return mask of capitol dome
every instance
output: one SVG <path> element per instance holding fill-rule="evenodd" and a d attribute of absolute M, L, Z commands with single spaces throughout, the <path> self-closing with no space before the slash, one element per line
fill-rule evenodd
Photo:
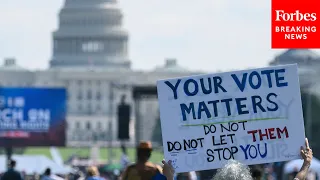
<path fill-rule="evenodd" d="M 303 87 L 308 86 L 314 81 L 314 77 L 317 77 L 320 67 L 320 56 L 316 53 L 310 50 L 306 49 L 290 49 L 275 57 L 275 59 L 269 64 L 272 65 L 278 65 L 293 64 L 297 64 L 298 66 L 298 72 L 301 86 Z"/>
<path fill-rule="evenodd" d="M 128 41 L 128 32 L 122 28 L 122 20 L 123 16 L 121 11 L 117 4 L 117 0 L 65 0 L 65 3 L 59 14 L 59 27 L 53 34 L 53 54 L 50 63 L 50 68 L 73 67 L 87 67 L 112 68 L 121 68 L 130 69 L 131 63 L 128 57 L 127 47 Z"/>
<path fill-rule="evenodd" d="M 277 56 L 276 57 L 270 64 L 271 65 L 289 64 L 293 64 L 297 63 L 299 66 L 312 66 L 317 65 L 315 66 L 320 66 L 320 56 L 316 53 L 310 50 L 306 49 L 290 49 L 288 50 L 287 50 L 283 53 Z"/>

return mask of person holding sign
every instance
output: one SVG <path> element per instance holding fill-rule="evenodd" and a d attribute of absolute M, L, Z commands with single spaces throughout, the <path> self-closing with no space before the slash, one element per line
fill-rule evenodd
<path fill-rule="evenodd" d="M 213 180 L 223 180 L 221 179 L 230 180 L 253 180 L 253 179 L 251 175 L 249 167 L 236 161 L 232 160 L 230 160 L 223 168 L 219 169 L 217 173 L 213 178 Z M 309 145 L 308 139 L 305 139 L 305 148 L 301 147 L 301 152 L 300 150 L 301 157 L 304 161 L 302 166 L 300 170 L 297 174 L 294 180 L 305 180 L 307 176 L 309 168 L 310 167 L 313 156 L 312 150 L 311 149 Z M 163 175 L 166 176 L 167 180 L 173 180 L 175 171 L 173 165 L 172 167 L 172 162 L 170 159 L 167 163 L 165 160 L 162 161 L 163 165 Z"/>
<path fill-rule="evenodd" d="M 151 142 L 141 142 L 138 147 L 137 150 L 137 162 L 134 164 L 127 167 L 122 175 L 122 180 L 145 180 L 158 179 L 158 178 L 162 179 L 162 169 L 161 167 L 150 162 L 149 163 L 149 159 L 151 156 L 152 150 L 152 146 Z"/>
<path fill-rule="evenodd" d="M 259 167 L 254 167 L 254 169 L 253 167 L 251 171 L 253 179 L 256 180 L 262 180 L 263 174 L 263 169 Z"/>

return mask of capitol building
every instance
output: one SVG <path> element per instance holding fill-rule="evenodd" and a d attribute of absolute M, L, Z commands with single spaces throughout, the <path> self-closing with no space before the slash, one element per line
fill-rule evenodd
<path fill-rule="evenodd" d="M 139 139 L 150 140 L 154 129 L 157 125 L 158 107 L 156 98 L 146 99 L 140 103 L 139 127 L 135 126 L 135 103 L 132 97 L 132 87 L 136 85 L 150 85 L 155 86 L 156 80 L 161 79 L 192 75 L 202 73 L 190 71 L 178 65 L 177 59 L 171 58 L 165 59 L 164 64 L 149 71 L 136 71 L 131 68 L 132 61 L 128 55 L 128 42 L 129 36 L 127 31 L 123 29 L 122 24 L 123 15 L 116 0 L 66 0 L 59 14 L 59 27 L 52 35 L 53 50 L 49 68 L 44 70 L 31 71 L 17 65 L 15 58 L 8 58 L 4 60 L 4 64 L 0 67 L 0 85 L 7 87 L 65 87 L 68 93 L 67 134 L 67 146 L 90 146 L 93 141 L 103 146 L 107 146 L 110 141 L 117 143 L 117 128 L 116 108 L 122 95 L 126 95 L 126 101 L 132 106 L 131 119 L 131 142 L 135 142 L 138 133 Z M 272 65 L 297 63 L 305 68 L 308 75 L 310 67 L 320 67 L 320 59 L 318 55 L 308 50 L 290 50 L 276 57 L 271 63 Z"/>
<path fill-rule="evenodd" d="M 156 67 L 151 71 L 136 71 L 131 69 L 132 62 L 128 56 L 128 32 L 122 28 L 122 20 L 123 16 L 116 0 L 65 0 L 64 5 L 59 14 L 59 26 L 57 30 L 53 32 L 52 39 L 53 46 L 52 53 L 52 57 L 50 61 L 50 68 L 38 71 L 31 71 L 18 66 L 14 58 L 6 58 L 2 67 L 0 67 L 0 85 L 7 87 L 62 87 L 66 88 L 68 93 L 67 134 L 67 146 L 89 146 L 92 141 L 96 141 L 103 146 L 107 145 L 110 140 L 116 141 L 117 137 L 117 126 L 116 109 L 122 95 L 126 95 L 126 102 L 130 104 L 134 110 L 134 102 L 132 96 L 132 86 L 137 85 L 150 85 L 155 86 L 156 80 L 160 79 L 191 75 L 197 72 L 191 72 L 178 65 L 176 59 L 170 58 L 165 60 L 164 65 Z M 158 107 L 156 97 L 140 102 L 140 112 L 144 116 L 139 116 L 141 121 L 140 127 L 134 129 L 134 122 L 135 113 L 132 109 L 131 133 L 133 143 L 138 132 L 140 139 L 149 140 L 156 125 L 156 121 L 158 114 Z"/>

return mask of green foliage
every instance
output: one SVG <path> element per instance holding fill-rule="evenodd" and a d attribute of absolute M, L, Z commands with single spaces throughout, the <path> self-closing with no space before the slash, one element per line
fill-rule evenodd
<path fill-rule="evenodd" d="M 319 132 L 320 126 L 320 119 L 319 121 L 320 113 L 320 99 L 318 95 L 307 91 L 303 89 L 302 88 L 301 93 L 302 105 L 304 118 L 304 122 L 306 133 L 307 135 L 308 133 L 308 121 L 310 117 L 311 119 L 311 137 L 308 137 L 311 145 L 314 152 L 315 156 L 320 157 L 320 139 L 317 137 L 320 137 L 320 130 Z M 312 109 L 307 109 L 310 108 Z"/>
<path fill-rule="evenodd" d="M 83 157 L 89 157 L 90 155 L 90 148 L 73 148 L 69 147 L 71 148 L 58 148 L 58 149 L 60 153 L 65 162 L 71 155 L 77 155 Z M 38 148 L 27 148 L 24 154 L 31 155 L 44 155 L 50 158 L 52 158 L 50 152 L 50 148 L 45 147 L 42 147 Z M 154 151 L 151 157 L 151 161 L 156 163 L 160 163 L 163 158 L 163 153 L 162 153 L 158 151 Z M 112 159 L 116 161 L 119 161 L 121 157 L 122 153 L 121 149 L 119 148 L 113 148 L 113 155 Z M 100 148 L 100 157 L 103 161 L 108 159 L 108 148 Z M 136 153 L 134 148 L 128 148 L 128 154 L 129 158 L 131 161 L 135 161 L 135 157 Z"/>

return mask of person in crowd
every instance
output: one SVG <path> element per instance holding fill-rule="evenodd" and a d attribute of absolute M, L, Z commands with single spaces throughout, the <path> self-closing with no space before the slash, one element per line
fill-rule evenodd
<path fill-rule="evenodd" d="M 292 171 L 289 175 L 289 179 L 294 179 L 298 173 L 299 172 L 299 168 L 297 167 L 295 167 L 293 171 L 293 173 Z"/>
<path fill-rule="evenodd" d="M 251 170 L 253 180 L 262 180 L 263 174 L 263 169 L 259 166 L 254 166 Z"/>
<path fill-rule="evenodd" d="M 15 170 L 16 165 L 16 161 L 14 160 L 10 160 L 9 165 L 9 169 L 5 172 L 1 178 L 1 180 L 23 180 L 22 176 L 21 175 L 18 171 Z"/>
<path fill-rule="evenodd" d="M 314 171 L 309 171 L 308 175 L 307 173 L 307 178 L 305 179 L 310 180 L 316 180 L 317 179 L 316 174 Z"/>
<path fill-rule="evenodd" d="M 53 178 L 51 178 L 51 169 L 49 168 L 47 168 L 44 173 L 42 178 L 40 179 L 43 180 L 53 180 Z"/>
<path fill-rule="evenodd" d="M 21 174 L 22 178 L 25 179 L 26 179 L 27 175 L 24 169 L 23 171 L 22 169 Z"/>
<path fill-rule="evenodd" d="M 152 146 L 151 142 L 140 142 L 140 143 L 136 150 L 137 154 L 137 162 L 127 167 L 123 173 L 121 177 L 122 180 L 150 180 L 154 178 L 158 175 L 162 173 L 162 169 L 161 167 L 150 162 L 149 161 L 150 158 L 152 153 Z"/>
<path fill-rule="evenodd" d="M 213 178 L 213 180 L 253 180 L 249 167 L 241 163 L 234 160 L 229 160 L 227 164 L 222 168 L 218 170 L 216 174 Z M 300 170 L 295 177 L 294 180 L 305 180 L 309 171 L 309 169 L 313 155 L 311 148 L 310 149 L 308 141 L 306 138 L 305 143 L 305 148 L 301 147 L 300 153 L 302 158 L 304 161 L 302 166 Z M 171 163 L 173 163 L 170 161 L 166 162 L 165 160 L 162 161 L 163 165 L 163 173 L 167 180 L 173 180 L 174 178 L 174 169 Z"/>
<path fill-rule="evenodd" d="M 285 162 L 275 162 L 274 165 L 274 167 L 276 175 L 276 179 L 282 179 L 284 166 L 285 164 Z"/>
<path fill-rule="evenodd" d="M 40 180 L 40 175 L 38 173 L 34 172 L 33 175 L 33 180 Z"/>
<path fill-rule="evenodd" d="M 80 170 L 78 171 L 77 172 L 74 176 L 74 180 L 85 180 L 85 174 L 81 171 Z"/>
<path fill-rule="evenodd" d="M 51 169 L 49 168 L 47 168 L 44 173 L 42 178 L 40 179 L 43 180 L 62 180 L 64 179 L 56 175 L 51 173 Z"/>
<path fill-rule="evenodd" d="M 127 154 L 127 150 L 125 146 L 123 145 L 121 145 L 122 153 L 121 160 L 120 158 L 121 168 L 122 168 L 121 171 L 123 171 L 130 163 L 130 161 Z"/>
<path fill-rule="evenodd" d="M 190 172 L 182 173 L 177 174 L 175 178 L 175 180 L 197 180 L 197 176 L 195 172 L 193 171 Z"/>
<path fill-rule="evenodd" d="M 105 180 L 104 178 L 100 177 L 99 171 L 98 171 L 97 167 L 93 166 L 89 166 L 91 167 L 88 167 L 87 172 L 87 176 L 86 180 Z"/>
<path fill-rule="evenodd" d="M 251 175 L 249 167 L 239 162 L 234 160 L 230 160 L 224 167 L 218 170 L 216 175 L 213 178 L 213 180 L 219 180 L 223 179 L 228 180 L 253 180 L 253 178 Z"/>
<path fill-rule="evenodd" d="M 198 173 L 198 179 L 205 180 L 211 180 L 214 175 L 215 174 L 217 170 L 215 169 L 211 169 L 209 170 L 205 170 L 196 172 Z"/>
<path fill-rule="evenodd" d="M 264 173 L 267 179 L 268 180 L 275 180 L 276 178 L 276 174 L 273 167 L 273 163 L 269 163 L 271 164 L 266 165 L 265 169 L 265 173 Z"/>

